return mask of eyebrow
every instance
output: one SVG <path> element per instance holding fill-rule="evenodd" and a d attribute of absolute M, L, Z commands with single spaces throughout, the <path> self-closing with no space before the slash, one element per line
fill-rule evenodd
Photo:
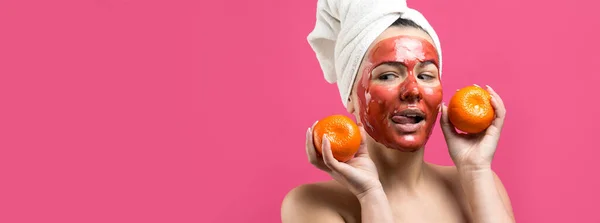
<path fill-rule="evenodd" d="M 436 67 L 438 66 L 436 62 L 433 60 L 428 60 L 421 62 L 419 65 L 420 67 L 424 67 L 431 64 L 435 65 Z"/>
<path fill-rule="evenodd" d="M 402 63 L 404 62 L 392 61 L 387 61 L 380 64 L 381 65 L 400 66 L 406 67 L 406 64 Z M 422 62 L 417 66 L 422 67 L 424 67 L 431 64 L 435 65 L 436 67 L 438 66 L 435 60 L 426 60 Z"/>
<path fill-rule="evenodd" d="M 396 61 L 387 61 L 380 64 L 381 65 L 387 65 L 399 67 L 403 66 L 406 67 L 406 65 L 404 63 Z"/>

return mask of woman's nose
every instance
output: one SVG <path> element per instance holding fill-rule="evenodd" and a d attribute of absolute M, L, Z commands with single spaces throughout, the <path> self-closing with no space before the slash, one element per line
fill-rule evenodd
<path fill-rule="evenodd" d="M 400 96 L 402 101 L 410 101 L 408 102 L 418 101 L 421 99 L 421 95 L 416 81 L 414 77 L 409 77 L 401 87 L 401 94 Z"/>

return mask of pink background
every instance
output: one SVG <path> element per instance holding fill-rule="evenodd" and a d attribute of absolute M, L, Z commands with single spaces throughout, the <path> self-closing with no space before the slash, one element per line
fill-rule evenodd
<path fill-rule="evenodd" d="M 297 185 L 329 178 L 308 163 L 304 151 L 304 132 L 315 120 L 334 113 L 345 113 L 334 86 L 326 83 L 305 37 L 314 26 L 316 1 L 289 1 L 273 0 L 251 1 L 61 0 L 55 1 L 1 0 L 0 9 L 0 222 L 280 222 L 280 205 L 285 193 Z M 472 84 L 490 84 L 504 98 L 508 111 L 506 125 L 494 164 L 511 197 L 518 222 L 600 222 L 597 205 L 600 200 L 599 156 L 597 127 L 600 89 L 598 72 L 600 28 L 597 1 L 494 1 L 460 0 L 451 1 L 413 0 L 408 4 L 420 10 L 429 18 L 441 37 L 445 62 L 444 85 L 446 103 L 456 88 Z M 442 164 L 451 164 L 440 132 L 437 128 L 426 151 L 426 160 Z"/>

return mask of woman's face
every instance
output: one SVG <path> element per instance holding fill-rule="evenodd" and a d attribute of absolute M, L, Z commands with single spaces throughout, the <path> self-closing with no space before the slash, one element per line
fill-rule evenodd
<path fill-rule="evenodd" d="M 360 119 L 364 126 L 367 133 L 376 141 L 390 148 L 408 152 L 413 152 L 423 147 L 427 141 L 436 122 L 440 104 L 443 98 L 442 87 L 438 73 L 439 58 L 436 49 L 432 43 L 430 37 L 423 31 L 412 28 L 406 28 L 392 27 L 382 34 L 372 45 L 367 53 L 360 70 L 355 85 L 355 97 Z"/>

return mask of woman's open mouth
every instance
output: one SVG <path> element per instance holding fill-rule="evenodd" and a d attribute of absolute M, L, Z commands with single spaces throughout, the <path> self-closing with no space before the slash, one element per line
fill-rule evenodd
<path fill-rule="evenodd" d="M 391 118 L 391 120 L 396 127 L 401 131 L 407 133 L 415 132 L 424 124 L 425 118 L 425 113 L 418 109 L 407 109 L 402 111 L 394 113 Z"/>

